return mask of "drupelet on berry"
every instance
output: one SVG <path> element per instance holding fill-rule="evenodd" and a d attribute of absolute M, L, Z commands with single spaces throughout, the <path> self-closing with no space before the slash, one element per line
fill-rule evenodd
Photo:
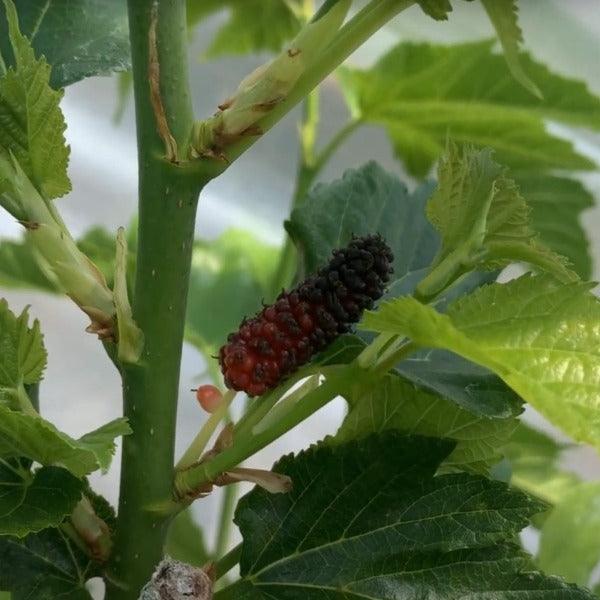
<path fill-rule="evenodd" d="M 254 317 L 243 321 L 238 331 L 229 335 L 227 343 L 220 349 L 219 360 L 227 388 L 246 392 L 250 396 L 258 396 L 273 388 L 341 334 L 347 332 L 352 324 L 359 320 L 363 311 L 372 308 L 374 302 L 382 296 L 392 271 L 393 253 L 379 234 L 360 237 L 354 237 L 347 247 L 334 250 L 330 262 L 291 291 L 281 293 L 273 305 L 267 306 Z"/>

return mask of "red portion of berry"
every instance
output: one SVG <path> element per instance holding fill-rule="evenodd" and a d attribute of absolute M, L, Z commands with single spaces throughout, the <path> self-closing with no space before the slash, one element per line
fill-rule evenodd
<path fill-rule="evenodd" d="M 222 401 L 222 394 L 220 390 L 213 385 L 207 384 L 201 386 L 195 390 L 197 399 L 202 408 L 207 412 L 212 413 L 218 408 Z"/>
<path fill-rule="evenodd" d="M 220 349 L 219 360 L 227 387 L 245 392 L 250 396 L 257 396 L 276 386 L 286 377 L 310 360 L 313 355 L 327 346 L 339 335 L 348 331 L 351 324 L 357 322 L 365 309 L 370 309 L 383 294 L 392 269 L 393 254 L 380 235 L 355 237 L 346 248 L 334 250 L 330 263 L 290 292 L 282 292 L 274 304 L 266 307 L 252 319 L 243 321 L 238 332 L 228 335 L 228 343 Z"/>

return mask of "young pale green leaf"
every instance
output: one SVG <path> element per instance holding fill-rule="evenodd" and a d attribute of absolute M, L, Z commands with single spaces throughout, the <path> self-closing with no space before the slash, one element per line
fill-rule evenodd
<path fill-rule="evenodd" d="M 206 52 L 207 57 L 213 57 L 229 54 L 241 54 L 264 51 L 275 52 L 280 51 L 284 43 L 294 37 L 301 27 L 301 0 L 231 0 L 224 2 L 210 3 L 200 16 L 205 16 L 207 12 L 212 12 L 217 8 L 227 6 L 230 12 L 229 19 L 217 32 L 215 37 Z M 260 18 L 256 18 L 256 14 L 260 14 Z M 194 4 L 204 4 L 198 1 Z"/>
<path fill-rule="evenodd" d="M 33 384 L 40 381 L 46 365 L 47 354 L 43 344 L 43 337 L 40 330 L 39 323 L 36 319 L 30 329 L 29 324 L 29 316 L 27 307 L 18 318 L 9 310 L 7 302 L 0 298 L 0 401 L 5 400 L 16 407 L 19 405 L 19 400 L 25 392 L 23 386 L 27 384 Z"/>
<path fill-rule="evenodd" d="M 527 169 L 551 168 L 566 169 L 589 169 L 594 167 L 592 162 L 575 151 L 570 143 L 552 134 L 547 129 L 543 119 L 550 119 L 568 124 L 600 128 L 600 99 L 592 94 L 581 82 L 557 75 L 522 52 L 519 56 L 524 69 L 537 83 L 545 97 L 542 101 L 523 88 L 512 76 L 502 56 L 492 52 L 493 42 L 485 41 L 447 46 L 418 43 L 401 43 L 383 56 L 373 68 L 365 71 L 345 69 L 340 73 L 339 79 L 360 121 L 382 125 L 392 140 L 396 153 L 411 174 L 424 178 L 444 150 L 449 136 L 458 141 L 494 148 L 498 161 L 512 168 Z"/>
<path fill-rule="evenodd" d="M 526 73 L 521 65 L 520 54 L 520 45 L 523 40 L 517 16 L 518 9 L 517 0 L 481 0 L 484 7 L 496 31 L 504 52 L 504 56 L 511 73 L 516 80 L 535 96 L 542 100 L 543 96 L 539 89 Z"/>
<path fill-rule="evenodd" d="M 98 469 L 107 470 L 115 450 L 115 438 L 132 433 L 126 419 L 117 419 L 76 440 L 61 432 L 49 422 L 36 415 L 31 415 L 13 411 L 0 404 L 0 458 L 15 458 L 24 457 L 46 466 L 62 466 L 78 477 L 82 477 Z"/>
<path fill-rule="evenodd" d="M 347 244 L 354 235 L 362 235 L 379 232 L 384 238 L 394 253 L 393 272 L 387 293 L 387 298 L 413 293 L 417 284 L 425 275 L 440 245 L 439 235 L 425 217 L 425 206 L 434 189 L 433 183 L 425 183 L 411 194 L 399 179 L 373 161 L 358 169 L 346 171 L 342 179 L 315 186 L 301 205 L 292 212 L 290 221 L 286 222 L 286 228 L 302 254 L 306 273 L 311 273 L 328 261 L 334 249 Z M 495 278 L 492 274 L 474 273 L 465 279 L 451 294 L 459 295 Z"/>
<path fill-rule="evenodd" d="M 509 600 L 591 599 L 589 593 L 530 570 L 530 561 L 511 541 L 542 505 L 498 482 L 467 474 L 435 475 L 439 463 L 452 451 L 452 441 L 388 432 L 336 447 L 321 445 L 279 461 L 274 469 L 291 477 L 295 485 L 291 493 L 273 496 L 256 489 L 240 501 L 235 518 L 244 539 L 240 564 L 241 580 L 222 592 L 223 597 L 247 600 L 267 597 L 277 600 L 315 600 L 319 598 L 369 598 L 375 600 L 422 597 L 456 600 L 460 598 Z"/>
<path fill-rule="evenodd" d="M 531 263 L 542 270 L 550 272 L 562 281 L 577 280 L 577 275 L 565 266 L 565 259 L 555 254 L 535 239 L 535 232 L 529 227 L 529 208 L 513 180 L 508 178 L 504 169 L 492 159 L 490 149 L 479 150 L 450 143 L 438 169 L 438 185 L 427 205 L 427 216 L 442 236 L 442 244 L 429 273 L 417 286 L 417 290 L 423 297 L 433 297 L 463 274 L 475 268 L 499 268 L 514 260 Z"/>
<path fill-rule="evenodd" d="M 276 248 L 262 242 L 247 232 L 239 230 L 229 230 L 212 243 L 196 242 L 193 252 L 187 318 L 186 323 L 188 340 L 207 354 L 214 353 L 224 341 L 228 333 L 237 329 L 243 317 L 252 314 L 258 310 L 262 299 L 269 301 L 273 298 L 274 292 L 271 288 L 271 278 L 276 266 L 277 258 Z"/>
<path fill-rule="evenodd" d="M 509 440 L 518 423 L 517 418 L 493 419 L 467 411 L 448 399 L 424 391 L 394 375 L 388 375 L 381 381 L 365 387 L 356 386 L 345 396 L 350 405 L 350 409 L 341 427 L 333 439 L 335 443 L 341 443 L 392 429 L 412 434 L 451 439 L 456 442 L 455 448 L 442 464 L 445 470 L 457 470 L 485 474 L 491 466 L 502 458 L 501 449 Z"/>
<path fill-rule="evenodd" d="M 50 83 L 54 89 L 62 88 L 87 77 L 128 69 L 130 64 L 129 47 L 129 37 L 126 5 L 119 0 L 79 0 L 75 3 L 51 2 L 44 0 L 19 0 L 15 2 L 22 33 L 29 38 L 37 56 L 45 56 L 52 68 Z M 8 65 L 13 65 L 13 55 L 8 37 L 4 8 L 0 3 L 0 53 Z"/>
<path fill-rule="evenodd" d="M 65 144 L 64 131 L 66 126 L 59 104 L 63 94 L 52 89 L 49 84 L 50 68 L 44 57 L 37 59 L 29 42 L 20 32 L 16 7 L 12 0 L 3 0 L 8 22 L 9 37 L 15 59 L 15 67 L 9 69 L 0 79 L 0 157 L 9 160 L 14 156 L 30 180 L 45 199 L 51 199 L 66 194 L 71 188 L 67 172 L 69 149 Z"/>
<path fill-rule="evenodd" d="M 542 529 L 537 563 L 546 571 L 557 574 L 582 585 L 588 585 L 593 570 L 600 559 L 600 482 L 588 482 L 573 486 L 563 498 L 561 503 L 552 510 Z"/>
<path fill-rule="evenodd" d="M 536 172 L 530 173 L 516 173 L 515 180 L 531 211 L 530 220 L 533 230 L 539 234 L 541 242 L 559 254 L 568 258 L 573 268 L 583 280 L 588 280 L 592 275 L 592 261 L 590 256 L 588 235 L 580 223 L 580 214 L 594 205 L 594 197 L 578 180 Z"/>
<path fill-rule="evenodd" d="M 49 279 L 39 265 L 34 248 L 29 238 L 25 237 L 20 242 L 5 240 L 0 243 L 0 285 L 4 288 L 32 288 L 54 293 L 58 293 L 59 290 L 54 282 Z"/>
<path fill-rule="evenodd" d="M 580 483 L 580 478 L 574 473 L 567 471 L 560 467 L 561 454 L 565 447 L 547 435 L 528 426 L 521 422 L 511 437 L 509 443 L 504 446 L 503 451 L 510 463 L 511 479 L 511 484 L 553 505 L 560 503 L 569 492 Z"/>
<path fill-rule="evenodd" d="M 8 536 L 0 536 L 0 589 L 11 591 L 13 600 L 55 600 L 59 598 L 67 600 L 92 600 L 91 596 L 85 588 L 85 581 L 97 574 L 91 561 L 58 529 L 50 528 L 22 539 Z"/>
<path fill-rule="evenodd" d="M 525 276 L 503 285 L 495 284 L 485 286 L 462 298 L 449 307 L 447 315 L 443 315 L 411 298 L 405 297 L 384 304 L 379 311 L 367 313 L 361 326 L 367 330 L 405 335 L 421 346 L 448 349 L 493 371 L 524 399 L 574 439 L 600 447 L 600 301 L 589 292 L 593 284 L 579 283 L 561 284 L 547 276 Z"/>
<path fill-rule="evenodd" d="M 193 517 L 191 508 L 187 508 L 176 516 L 170 524 L 165 545 L 165 553 L 170 557 L 174 559 L 191 565 L 200 567 L 209 562 L 210 557 L 206 548 L 202 529 L 198 526 Z"/>
<path fill-rule="evenodd" d="M 66 470 L 58 467 L 43 467 L 32 474 L 28 471 L 22 472 L 18 469 L 12 469 L 9 462 L 5 465 L 0 464 L 0 536 L 7 535 L 22 537 L 42 530 L 46 528 L 58 526 L 71 512 L 80 499 L 85 484 Z"/>

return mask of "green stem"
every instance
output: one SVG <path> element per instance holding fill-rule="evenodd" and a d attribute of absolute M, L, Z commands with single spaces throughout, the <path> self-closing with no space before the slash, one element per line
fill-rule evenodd
<path fill-rule="evenodd" d="M 418 349 L 418 345 L 406 340 L 400 341 L 399 346 L 391 347 L 388 352 L 384 353 L 380 359 L 376 364 L 374 368 L 375 373 L 382 376 L 390 370 L 394 368 L 396 364 L 406 357 L 414 352 Z"/>
<path fill-rule="evenodd" d="M 236 425 L 234 431 L 234 437 L 241 439 L 246 436 L 250 436 L 253 428 L 259 422 L 267 415 L 281 398 L 299 381 L 311 375 L 315 372 L 312 368 L 304 368 L 288 379 L 275 389 L 261 397 L 254 400 L 250 405 L 243 416 Z"/>
<path fill-rule="evenodd" d="M 128 5 L 138 141 L 139 183 L 139 222 L 136 277 L 133 299 L 133 317 L 145 335 L 145 345 L 140 364 L 123 366 L 124 411 L 134 432 L 123 440 L 119 510 L 113 557 L 107 573 L 107 600 L 137 600 L 140 591 L 161 559 L 169 516 L 151 510 L 149 506 L 167 503 L 172 497 L 175 429 L 180 363 L 197 199 L 204 182 L 163 159 L 164 144 L 159 134 L 150 96 L 149 73 L 149 38 L 153 0 L 128 0 Z M 170 133 L 180 148 L 187 143 L 193 120 L 187 77 L 186 18 L 184 0 L 163 0 L 158 4 L 157 47 L 160 70 L 160 93 Z"/>
<path fill-rule="evenodd" d="M 292 198 L 291 211 L 300 205 L 314 180 L 315 147 L 318 133 L 318 128 L 320 117 L 320 91 L 316 89 L 306 97 L 303 103 L 303 117 L 299 128 L 300 142 L 300 149 L 295 188 Z M 297 264 L 297 253 L 294 245 L 290 237 L 286 235 L 284 245 L 280 254 L 279 262 L 274 275 L 272 288 L 275 296 L 283 288 L 288 287 L 293 281 Z"/>
<path fill-rule="evenodd" d="M 219 424 L 223 421 L 227 414 L 231 403 L 236 396 L 236 392 L 229 389 L 223 397 L 220 405 L 217 409 L 206 421 L 184 454 L 176 465 L 176 470 L 182 470 L 190 466 L 199 460 Z"/>
<path fill-rule="evenodd" d="M 237 497 L 238 486 L 232 485 L 224 486 L 223 493 L 223 497 L 220 511 L 214 556 L 222 556 L 226 551 L 229 544 L 232 521 L 232 517 L 233 511 Z"/>
<path fill-rule="evenodd" d="M 355 365 L 349 365 L 339 369 L 333 374 L 321 385 L 313 391 L 304 396 L 302 402 L 296 402 L 279 420 L 272 422 L 270 426 L 260 431 L 253 430 L 251 435 L 246 435 L 241 439 L 235 439 L 234 445 L 206 462 L 190 468 L 177 474 L 176 481 L 176 491 L 179 496 L 184 497 L 205 484 L 212 481 L 221 473 L 236 466 L 299 424 L 342 392 L 347 381 L 355 377 Z"/>
<path fill-rule="evenodd" d="M 295 106 L 302 100 L 322 81 L 340 65 L 358 48 L 376 32 L 395 16 L 414 4 L 416 0 L 371 0 L 371 2 L 361 10 L 342 27 L 334 39 L 322 53 L 312 66 L 307 69 L 284 100 L 279 104 L 259 122 L 262 131 L 266 132 L 278 122 Z M 235 160 L 258 140 L 254 138 L 246 138 L 231 146 L 227 154 L 228 162 Z"/>
<path fill-rule="evenodd" d="M 242 549 L 242 544 L 239 544 L 219 560 L 215 565 L 216 575 L 217 580 L 221 578 L 229 572 L 233 568 L 239 563 L 241 557 Z"/>
<path fill-rule="evenodd" d="M 362 123 L 361 119 L 354 118 L 349 121 L 337 132 L 326 146 L 319 154 L 314 163 L 314 173 L 313 177 L 314 179 L 327 164 L 333 155 L 338 149 L 356 130 Z"/>

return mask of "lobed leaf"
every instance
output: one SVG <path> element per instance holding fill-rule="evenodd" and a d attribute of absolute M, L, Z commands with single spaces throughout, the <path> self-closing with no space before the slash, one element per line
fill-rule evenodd
<path fill-rule="evenodd" d="M 17 458 L 24 457 L 46 466 L 62 466 L 78 477 L 82 477 L 98 469 L 107 470 L 115 450 L 115 438 L 132 432 L 126 419 L 122 418 L 110 422 L 76 440 L 61 432 L 53 425 L 39 416 L 15 412 L 0 404 L 0 458 Z"/>
<path fill-rule="evenodd" d="M 0 464 L 0 536 L 9 535 L 21 538 L 31 533 L 38 532 L 49 527 L 58 526 L 72 511 L 81 498 L 84 483 L 62 468 L 56 467 L 43 467 L 32 474 L 27 471 L 11 468 L 10 464 Z"/>
<path fill-rule="evenodd" d="M 10 160 L 14 157 L 44 199 L 51 199 L 66 194 L 71 188 L 67 172 L 69 149 L 65 144 L 64 131 L 66 126 L 59 104 L 63 94 L 50 88 L 50 67 L 44 58 L 37 59 L 29 42 L 20 32 L 16 7 L 11 0 L 3 0 L 8 23 L 8 36 L 13 50 L 15 67 L 8 69 L 0 79 L 0 159 Z"/>
<path fill-rule="evenodd" d="M 430 273 L 417 287 L 417 291 L 425 296 L 434 296 L 462 275 L 475 268 L 499 268 L 515 261 L 527 262 L 553 274 L 562 281 L 576 280 L 578 276 L 567 268 L 564 258 L 554 253 L 539 242 L 529 224 L 529 208 L 514 181 L 508 178 L 505 170 L 491 158 L 491 149 L 478 150 L 450 143 L 438 169 L 438 185 L 427 205 L 427 215 L 442 237 L 441 247 L 431 266 Z"/>
<path fill-rule="evenodd" d="M 75 2 L 49 2 L 45 0 L 14 0 L 22 32 L 29 38 L 37 56 L 45 56 L 52 69 L 49 83 L 56 90 L 90 76 L 105 75 L 115 71 L 127 70 L 130 66 L 129 35 L 126 5 L 119 0 L 79 0 Z M 4 8 L 0 4 L 0 53 L 9 65 L 14 64 L 6 27 Z"/>
<path fill-rule="evenodd" d="M 545 98 L 542 102 L 514 80 L 503 58 L 492 51 L 493 42 L 483 41 L 448 46 L 419 43 L 401 43 L 388 52 L 369 70 L 343 69 L 339 79 L 358 119 L 363 121 L 382 125 L 392 140 L 396 153 L 411 174 L 422 177 L 427 175 L 439 155 L 443 154 L 448 136 L 460 142 L 493 148 L 499 162 L 512 168 L 529 169 L 551 168 L 568 169 L 589 169 L 594 167 L 593 163 L 575 151 L 570 143 L 550 133 L 545 126 L 544 119 L 552 119 L 566 124 L 600 128 L 600 99 L 591 93 L 582 82 L 557 75 L 524 53 L 519 54 L 523 67 L 538 84 Z"/>
<path fill-rule="evenodd" d="M 406 335 L 422 346 L 448 349 L 492 370 L 525 400 L 574 439 L 600 447 L 600 301 L 589 292 L 593 284 L 580 283 L 560 284 L 549 277 L 525 275 L 504 285 L 496 284 L 485 286 L 462 298 L 449 307 L 447 315 L 443 315 L 411 298 L 401 298 L 384 304 L 379 311 L 365 314 L 362 326 L 368 330 Z"/>
<path fill-rule="evenodd" d="M 222 594 L 246 600 L 267 597 L 275 599 L 360 598 L 390 600 L 401 597 L 458 598 L 537 599 L 561 599 L 592 598 L 588 593 L 530 570 L 529 559 L 511 543 L 514 536 L 543 505 L 501 483 L 465 474 L 434 476 L 440 462 L 453 450 L 451 441 L 388 432 L 334 448 L 322 445 L 280 460 L 274 469 L 291 477 L 295 487 L 289 494 L 273 496 L 256 489 L 240 501 L 235 517 L 244 539 L 240 566 L 241 580 Z"/>

